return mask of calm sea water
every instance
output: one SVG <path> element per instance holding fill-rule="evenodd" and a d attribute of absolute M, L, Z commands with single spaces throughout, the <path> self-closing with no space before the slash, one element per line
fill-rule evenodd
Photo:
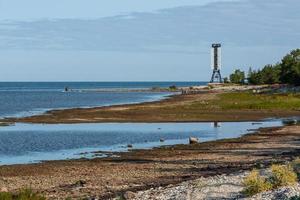
<path fill-rule="evenodd" d="M 206 141 L 227 138 L 237 137 L 259 127 L 265 127 L 278 126 L 282 125 L 281 121 L 267 121 L 260 124 L 249 122 L 227 123 L 221 123 L 214 127 L 214 123 L 131 123 L 69 124 L 46 125 L 34 124 L 17 124 L 14 126 L 4 127 L 0 127 L 0 165 L 19 164 L 31 163 L 48 160 L 53 160 L 74 159 L 83 157 L 88 158 L 92 158 L 96 156 L 106 156 L 106 154 L 95 154 L 94 151 L 128 151 L 127 145 L 132 143 L 134 148 L 141 149 L 154 147 L 164 145 L 183 144 L 187 143 L 190 136 L 199 137 L 201 141 Z M 103 82 L 79 83 L 71 83 L 67 82 L 61 83 L 46 83 L 0 83 L 0 117 L 32 115 L 52 109 L 56 109 L 78 107 L 89 107 L 149 101 L 158 100 L 171 94 L 167 93 L 137 92 L 121 92 L 122 90 L 135 89 L 145 89 L 154 87 L 185 86 L 203 85 L 207 83 L 185 82 L 121 82 L 107 83 Z M 72 92 L 63 92 L 65 86 L 76 91 Z M 98 89 L 105 90 L 105 92 L 96 92 L 92 89 Z M 163 143 L 159 142 L 162 137 L 165 141 Z M 79 90 L 89 90 L 89 92 L 83 92 Z"/>
<path fill-rule="evenodd" d="M 204 82 L 24 82 L 0 82 L 0 118 L 14 116 L 25 116 L 32 115 L 53 109 L 58 109 L 78 107 L 90 107 L 121 104 L 130 103 L 135 103 L 158 100 L 169 95 L 169 93 L 139 92 L 134 92 L 130 93 L 126 92 L 122 92 L 122 90 L 135 89 L 145 89 L 155 87 L 168 87 L 172 85 L 183 86 L 204 85 Z M 64 92 L 65 86 L 73 90 L 73 92 Z M 107 92 L 99 92 L 91 91 L 94 89 L 107 90 Z M 92 90 L 84 93 L 87 90 Z"/>
<path fill-rule="evenodd" d="M 22 124 L 18 124 L 8 127 L 0 127 L 0 165 L 17 164 L 38 162 L 44 160 L 58 160 L 79 158 L 83 157 L 87 158 L 91 158 L 95 156 L 94 151 L 128 151 L 127 145 L 132 143 L 134 148 L 139 149 L 150 148 L 163 145 L 184 144 L 188 143 L 188 138 L 191 136 L 200 138 L 201 141 L 207 141 L 220 139 L 237 137 L 249 132 L 260 127 L 282 126 L 281 121 L 267 121 L 260 124 L 249 122 L 220 123 L 216 126 L 212 123 L 128 123 L 80 124 L 40 125 Z M 162 143 L 159 141 L 162 137 L 166 141 Z M 100 154 L 96 156 L 105 156 L 105 154 Z"/>

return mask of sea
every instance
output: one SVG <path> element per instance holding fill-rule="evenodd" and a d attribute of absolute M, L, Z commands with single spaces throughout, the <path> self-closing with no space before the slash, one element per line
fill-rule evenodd
<path fill-rule="evenodd" d="M 92 107 L 134 103 L 153 101 L 159 100 L 165 98 L 170 95 L 170 93 L 164 92 L 152 92 L 142 91 L 156 87 L 164 88 L 169 86 L 186 87 L 198 85 L 205 85 L 207 82 L 0 82 L 0 118 L 9 117 L 18 117 L 29 116 L 43 113 L 43 112 L 54 109 L 61 109 L 83 107 Z M 140 90 L 143 92 L 130 92 L 130 90 L 136 91 Z M 68 88 L 69 92 L 65 92 L 65 88 Z"/>
<path fill-rule="evenodd" d="M 128 151 L 132 149 L 147 149 L 161 146 L 179 144 L 187 144 L 189 137 L 196 137 L 203 141 L 209 141 L 226 138 L 231 138 L 238 137 L 244 134 L 252 132 L 256 129 L 262 127 L 282 126 L 281 120 L 266 120 L 259 122 L 228 122 L 222 123 L 216 122 L 194 123 L 97 123 L 67 124 L 35 124 L 17 123 L 11 126 L 0 126 L 0 165 L 27 164 L 53 160 L 63 160 L 84 158 L 89 159 L 100 157 L 110 156 L 112 152 Z M 178 87 L 185 87 L 208 84 L 205 82 L 24 82 L 2 82 L 0 85 L 0 118 L 13 117 L 20 117 L 40 114 L 49 110 L 56 109 L 63 109 L 79 107 L 93 107 L 154 101 L 166 98 L 174 93 L 162 92 L 151 92 L 146 90 L 155 87 L 168 87 L 174 85 Z M 65 92 L 66 86 L 70 92 Z M 130 144 L 132 148 L 127 147 Z"/>

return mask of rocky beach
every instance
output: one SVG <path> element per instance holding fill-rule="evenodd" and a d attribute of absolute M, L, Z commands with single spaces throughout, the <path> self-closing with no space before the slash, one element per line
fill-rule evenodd
<path fill-rule="evenodd" d="M 51 199 L 64 199 L 68 198 L 77 199 L 81 198 L 94 199 L 112 199 L 118 197 L 125 197 L 129 194 L 150 195 L 148 190 L 152 188 L 151 192 L 157 192 L 157 197 L 164 194 L 171 187 L 181 187 L 181 182 L 191 181 L 211 177 L 215 180 L 220 179 L 221 182 L 223 177 L 231 177 L 236 178 L 234 174 L 245 173 L 254 168 L 264 169 L 274 163 L 285 163 L 294 159 L 299 156 L 299 148 L 300 126 L 288 126 L 281 128 L 268 128 L 259 130 L 257 133 L 245 135 L 240 138 L 201 143 L 190 145 L 179 145 L 148 150 L 137 150 L 121 153 L 117 153 L 110 157 L 106 158 L 100 158 L 89 160 L 84 159 L 78 160 L 44 162 L 44 163 L 24 165 L 0 166 L 0 189 L 10 191 L 17 191 L 21 188 L 31 188 L 35 191 L 40 193 Z M 229 189 L 238 194 L 240 187 L 235 187 Z M 182 194 L 174 194 L 180 196 L 193 189 L 189 188 Z M 222 196 L 228 193 L 218 193 Z M 134 196 L 130 195 L 129 200 Z M 208 181 L 212 179 L 203 179 Z M 165 199 L 169 198 L 167 195 Z"/>

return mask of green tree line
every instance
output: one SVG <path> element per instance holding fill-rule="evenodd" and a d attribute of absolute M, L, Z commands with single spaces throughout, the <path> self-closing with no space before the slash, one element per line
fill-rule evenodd
<path fill-rule="evenodd" d="M 279 83 L 281 84 L 300 85 L 300 48 L 292 51 L 288 54 L 278 63 L 274 65 L 267 65 L 262 68 L 263 69 L 253 70 L 250 68 L 246 78 L 245 72 L 238 69 L 233 72 L 229 77 L 230 82 L 240 84 L 244 84 L 246 79 L 249 84 L 257 85 L 262 84 L 274 84 Z"/>

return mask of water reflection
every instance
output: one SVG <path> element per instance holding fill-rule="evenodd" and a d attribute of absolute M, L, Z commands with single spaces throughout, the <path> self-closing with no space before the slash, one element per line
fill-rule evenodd
<path fill-rule="evenodd" d="M 86 124 L 76 124 L 68 125 L 64 124 L 48 125 L 16 124 L 15 126 L 3 127 L 0 128 L 0 164 L 11 164 L 36 162 L 42 160 L 56 160 L 85 157 L 90 158 L 95 156 L 105 156 L 105 154 L 99 152 L 107 151 L 111 152 L 116 151 L 128 151 L 128 144 L 131 144 L 133 149 L 146 149 L 164 145 L 185 144 L 189 142 L 188 138 L 192 136 L 199 138 L 201 142 L 219 139 L 237 137 L 261 127 L 267 127 L 282 126 L 281 120 L 260 122 L 233 122 L 191 123 L 122 123 Z M 89 152 L 98 152 L 97 155 Z"/>

